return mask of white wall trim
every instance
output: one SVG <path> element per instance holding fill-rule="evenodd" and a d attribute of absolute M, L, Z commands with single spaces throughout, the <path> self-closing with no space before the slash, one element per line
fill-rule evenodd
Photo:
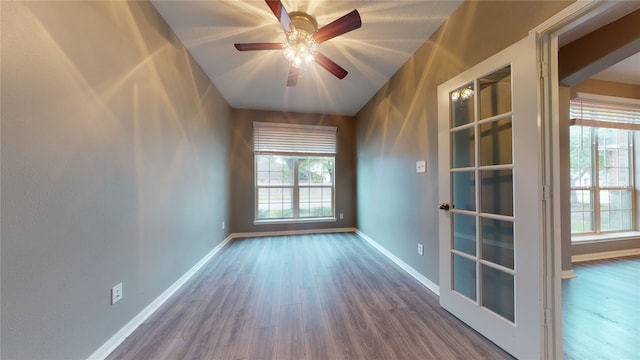
<path fill-rule="evenodd" d="M 327 229 L 314 229 L 296 230 L 278 231 L 258 232 L 238 233 L 234 233 L 229 236 L 232 238 L 246 238 L 255 237 L 278 236 L 298 235 L 309 234 L 336 233 L 352 233 L 358 230 L 355 228 L 331 228 Z"/>
<path fill-rule="evenodd" d="M 611 251 L 587 254 L 583 254 L 573 255 L 571 259 L 573 263 L 588 261 L 606 259 L 620 257 L 629 256 L 640 255 L 640 249 L 627 249 L 623 250 Z"/>
<path fill-rule="evenodd" d="M 561 275 L 561 279 L 569 279 L 577 277 L 573 269 L 569 270 L 562 270 Z"/>
<path fill-rule="evenodd" d="M 87 359 L 104 359 L 112 352 L 135 330 L 164 303 L 199 270 L 233 238 L 231 234 L 215 247 L 181 277 L 159 296 L 147 306 L 136 316 L 123 327 L 106 342 L 92 354 Z"/>
<path fill-rule="evenodd" d="M 421 274 L 410 266 L 394 255 L 387 250 L 379 244 L 365 234 L 360 231 L 356 229 L 355 231 L 357 235 L 361 237 L 377 250 L 384 255 L 409 274 L 424 286 L 438 296 L 440 295 L 439 286 Z"/>
<path fill-rule="evenodd" d="M 578 0 L 558 12 L 531 30 L 530 33 L 546 33 L 557 32 L 564 29 L 567 25 L 571 25 L 578 17 L 584 17 L 584 22 L 596 15 L 592 13 L 589 15 L 589 8 L 600 5 L 598 0 Z"/>

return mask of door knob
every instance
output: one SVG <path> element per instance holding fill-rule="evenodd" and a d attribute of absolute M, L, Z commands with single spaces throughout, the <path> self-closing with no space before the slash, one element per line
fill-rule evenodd
<path fill-rule="evenodd" d="M 443 203 L 439 205 L 439 209 L 447 211 L 450 209 L 450 205 L 447 203 Z"/>

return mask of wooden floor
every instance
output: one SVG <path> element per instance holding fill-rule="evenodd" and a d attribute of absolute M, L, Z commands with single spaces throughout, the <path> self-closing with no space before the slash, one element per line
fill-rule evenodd
<path fill-rule="evenodd" d="M 563 304 L 563 346 L 566 360 L 612 359 L 619 360 L 640 360 L 640 256 L 596 261 L 574 264 L 574 270 L 577 276 L 573 279 L 563 280 L 562 288 Z"/>
<path fill-rule="evenodd" d="M 436 296 L 354 234 L 328 234 L 246 239 L 235 240 L 214 257 L 207 265 L 115 350 L 108 359 L 428 359 L 512 359 L 509 355 L 439 307 Z"/>

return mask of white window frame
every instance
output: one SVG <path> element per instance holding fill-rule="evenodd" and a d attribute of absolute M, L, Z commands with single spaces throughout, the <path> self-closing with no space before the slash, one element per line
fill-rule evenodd
<path fill-rule="evenodd" d="M 581 126 L 585 131 L 589 131 L 589 143 L 585 145 L 590 147 L 591 159 L 591 174 L 592 180 L 590 186 L 575 186 L 571 184 L 570 191 L 579 190 L 588 191 L 591 196 L 593 220 L 593 232 L 572 233 L 572 242 L 588 241 L 604 239 L 609 240 L 616 234 L 623 235 L 636 230 L 637 211 L 635 183 L 636 173 L 634 143 L 636 136 L 631 132 L 640 130 L 640 100 L 582 93 L 577 93 L 577 97 L 571 100 L 571 125 Z M 599 156 L 596 129 L 607 129 L 605 128 L 616 129 L 628 132 L 629 154 L 629 170 L 630 184 L 626 186 L 600 186 Z M 631 213 L 631 221 L 630 228 L 602 232 L 600 190 L 621 190 L 630 192 Z"/>
<path fill-rule="evenodd" d="M 635 214 L 637 213 L 634 199 L 635 179 L 634 172 L 633 139 L 633 134 L 626 130 L 618 130 L 627 132 L 629 146 L 628 153 L 629 165 L 628 169 L 630 181 L 630 184 L 626 186 L 609 186 L 601 185 L 600 172 L 600 151 L 597 131 L 602 128 L 585 126 L 582 130 L 588 133 L 589 142 L 584 145 L 590 148 L 590 155 L 591 173 L 590 171 L 591 184 L 582 186 L 571 184 L 570 191 L 583 191 L 588 192 L 592 204 L 591 209 L 593 227 L 593 231 L 571 233 L 579 241 L 581 236 L 619 233 L 633 231 L 635 228 Z M 602 230 L 601 205 L 602 196 L 601 193 L 606 191 L 621 191 L 628 192 L 629 199 L 631 206 L 631 221 L 628 228 L 613 230 Z"/>
<path fill-rule="evenodd" d="M 337 140 L 337 128 L 330 126 L 316 126 L 292 124 L 254 122 L 254 224 L 261 224 L 295 222 L 315 222 L 336 221 L 335 212 L 335 191 Z M 259 218 L 259 208 L 260 202 L 259 195 L 261 189 L 291 189 L 291 195 L 293 211 L 291 217 L 265 218 Z M 281 157 L 287 159 L 292 159 L 293 184 L 259 184 L 258 161 L 260 157 Z M 307 188 L 314 188 L 329 189 L 330 193 L 331 209 L 330 214 L 321 216 L 301 215 L 300 190 Z M 331 167 L 329 183 L 311 184 L 299 184 L 299 164 L 307 158 L 323 158 L 331 161 Z"/>

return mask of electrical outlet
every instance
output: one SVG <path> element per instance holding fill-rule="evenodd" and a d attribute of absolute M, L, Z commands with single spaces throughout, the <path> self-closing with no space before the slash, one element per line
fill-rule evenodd
<path fill-rule="evenodd" d="M 342 213 L 340 213 L 339 216 L 340 219 L 344 219 L 344 214 Z"/>
<path fill-rule="evenodd" d="M 423 255 L 423 246 L 422 244 L 418 244 L 418 253 L 419 255 Z"/>
<path fill-rule="evenodd" d="M 120 283 L 111 288 L 111 303 L 112 305 L 121 300 L 123 296 L 123 292 L 122 283 Z"/>
<path fill-rule="evenodd" d="M 416 164 L 416 172 L 418 173 L 422 173 L 426 172 L 426 160 L 421 160 L 423 161 L 417 161 Z"/>
<path fill-rule="evenodd" d="M 221 227 L 224 231 L 225 227 L 225 223 L 226 222 L 222 221 L 221 226 Z"/>

